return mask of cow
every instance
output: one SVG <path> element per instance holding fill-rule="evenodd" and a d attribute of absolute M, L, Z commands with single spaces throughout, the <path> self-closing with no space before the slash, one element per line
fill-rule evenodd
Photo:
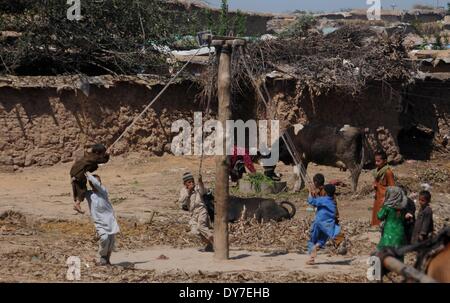
<path fill-rule="evenodd" d="M 318 123 L 312 123 L 305 125 L 298 124 L 288 127 L 285 132 L 290 138 L 305 169 L 307 169 L 309 163 L 312 162 L 321 165 L 336 167 L 351 172 L 351 183 L 353 192 L 357 191 L 358 180 L 361 172 L 366 162 L 366 158 L 370 148 L 366 138 L 366 131 L 362 129 L 346 125 L 342 128 L 338 128 Z M 288 150 L 282 137 L 278 138 L 279 146 L 279 160 L 286 165 L 294 165 L 296 164 Z M 298 191 L 304 188 L 305 184 L 305 180 L 300 176 L 300 167 L 296 166 L 294 169 L 294 174 L 297 180 L 294 187 L 294 191 Z"/>
<path fill-rule="evenodd" d="M 279 222 L 286 219 L 292 219 L 296 213 L 296 206 L 290 202 L 286 201 L 278 203 L 274 199 L 256 198 L 242 198 L 231 196 L 229 200 L 227 220 L 231 223 L 238 221 L 240 219 L 246 219 L 255 217 L 258 223 L 274 221 Z M 208 213 L 212 222 L 214 221 L 214 198 L 211 192 L 203 198 L 207 207 Z"/>

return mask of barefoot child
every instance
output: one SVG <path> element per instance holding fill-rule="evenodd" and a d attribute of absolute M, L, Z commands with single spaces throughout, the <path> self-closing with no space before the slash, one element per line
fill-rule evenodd
<path fill-rule="evenodd" d="M 93 172 L 97 170 L 99 164 L 107 163 L 109 160 L 109 155 L 106 150 L 105 146 L 101 144 L 95 144 L 86 151 L 83 157 L 74 163 L 70 171 L 74 200 L 74 210 L 80 213 L 84 213 L 81 208 L 81 203 L 84 199 L 86 194 L 87 188 L 87 181 L 85 175 L 86 172 Z"/>
<path fill-rule="evenodd" d="M 375 200 L 373 205 L 371 225 L 374 227 L 379 226 L 382 222 L 378 219 L 377 215 L 379 211 L 382 207 L 385 199 L 385 195 L 386 189 L 390 186 L 395 186 L 395 182 L 394 175 L 387 161 L 387 154 L 383 151 L 379 151 L 375 153 L 375 164 L 377 168 L 374 170 L 372 172 L 374 178 Z"/>
<path fill-rule="evenodd" d="M 317 197 L 326 197 L 327 195 L 324 188 L 325 186 L 325 178 L 323 174 L 317 173 L 319 174 L 314 175 L 313 178 L 313 182 L 315 190 L 312 194 L 314 198 Z M 340 233 L 337 235 L 333 241 L 333 243 L 339 254 L 346 254 L 347 250 L 346 248 L 345 237 L 343 230 L 341 229 Z M 336 212 L 335 221 L 336 225 L 339 225 L 339 209 L 338 209 L 336 197 L 334 195 L 333 200 L 336 206 Z"/>
<path fill-rule="evenodd" d="M 203 199 L 206 192 L 201 176 L 199 176 L 198 185 L 196 186 L 193 175 L 188 172 L 183 175 L 183 183 L 185 185 L 181 188 L 180 193 L 179 202 L 184 210 L 189 210 L 191 214 L 191 218 L 189 222 L 189 225 L 191 229 L 191 233 L 199 236 L 206 246 L 202 251 L 207 252 L 213 252 L 213 234 L 211 228 L 211 224 L 207 209 Z"/>
<path fill-rule="evenodd" d="M 310 260 L 306 263 L 310 265 L 314 264 L 318 250 L 324 246 L 329 239 L 335 239 L 337 235 L 339 235 L 341 229 L 339 225 L 336 224 L 336 204 L 334 200 L 334 197 L 336 189 L 334 185 L 328 184 L 323 187 L 327 195 L 313 198 L 314 188 L 310 188 L 310 194 L 308 198 L 308 203 L 317 208 L 316 216 L 311 229 L 311 237 L 308 243 L 308 251 L 310 255 Z"/>
<path fill-rule="evenodd" d="M 426 240 L 431 237 L 434 230 L 433 215 L 432 210 L 430 206 L 431 199 L 431 195 L 429 191 L 421 191 L 419 194 L 419 201 L 420 207 L 416 221 L 414 227 L 412 234 L 412 242 L 413 244 L 421 242 Z"/>
<path fill-rule="evenodd" d="M 115 240 L 115 235 L 120 231 L 114 212 L 112 205 L 109 200 L 107 191 L 101 182 L 101 178 L 97 175 L 92 175 L 88 172 L 86 175 L 92 190 L 86 192 L 86 198 L 88 202 L 90 213 L 96 228 L 97 233 L 100 238 L 99 245 L 99 254 L 100 256 L 99 265 L 111 265 L 110 260 L 111 254 L 114 248 Z"/>

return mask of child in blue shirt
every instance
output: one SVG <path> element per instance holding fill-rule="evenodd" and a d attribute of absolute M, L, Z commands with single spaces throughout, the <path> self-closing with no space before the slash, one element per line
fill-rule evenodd
<path fill-rule="evenodd" d="M 309 204 L 317 208 L 316 212 L 316 216 L 311 229 L 311 237 L 308 243 L 308 252 L 310 255 L 310 260 L 306 263 L 310 265 L 314 264 L 317 253 L 319 249 L 324 247 L 326 243 L 329 239 L 335 239 L 341 230 L 340 226 L 336 224 L 336 204 L 334 200 L 334 196 L 336 190 L 335 186 L 331 184 L 327 184 L 324 188 L 327 195 L 320 197 L 313 197 L 313 191 L 311 188 L 308 200 Z"/>

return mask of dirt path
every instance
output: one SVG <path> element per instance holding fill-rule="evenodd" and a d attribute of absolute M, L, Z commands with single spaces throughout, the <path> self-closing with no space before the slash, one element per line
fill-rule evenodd
<path fill-rule="evenodd" d="M 198 174 L 199 159 L 192 157 L 180 157 L 167 156 L 160 158 L 141 159 L 137 154 L 125 158 L 113 158 L 110 163 L 101 167 L 97 172 L 102 178 L 110 193 L 111 200 L 119 216 L 141 216 L 146 212 L 154 211 L 175 212 L 179 209 L 175 204 L 181 184 L 180 177 L 186 170 Z M 37 167 L 27 168 L 19 173 L 0 173 L 0 211 L 13 210 L 41 217 L 54 218 L 76 219 L 81 216 L 75 214 L 72 210 L 72 200 L 70 183 L 68 173 L 71 163 L 48 167 Z M 364 197 L 358 201 L 341 200 L 343 214 L 360 218 L 369 215 L 368 208 L 371 204 L 371 198 Z M 325 173 L 328 179 L 340 179 L 348 183 L 348 173 L 331 168 L 312 165 L 308 172 L 312 175 L 318 172 Z M 208 186 L 214 186 L 214 172 L 215 166 L 213 158 L 206 158 L 203 165 L 203 178 Z M 292 187 L 292 168 L 281 165 L 278 171 L 282 173 Z M 360 189 L 370 184 L 370 174 L 363 174 L 360 184 Z M 289 194 L 289 198 L 295 202 L 305 201 L 305 192 L 301 195 Z M 346 210 L 348 206 L 352 207 L 351 211 Z M 87 210 L 86 203 L 83 208 Z"/>
<path fill-rule="evenodd" d="M 275 272 L 279 273 L 293 271 L 299 271 L 311 274 L 324 274 L 328 273 L 341 274 L 346 274 L 364 271 L 366 261 L 369 256 L 350 257 L 319 255 L 315 265 L 306 265 L 305 262 L 309 259 L 308 255 L 302 254 L 277 252 L 269 253 L 235 249 L 230 249 L 230 260 L 224 261 L 218 261 L 213 259 L 213 253 L 203 253 L 194 248 L 179 249 L 175 249 L 168 247 L 154 247 L 146 250 L 136 251 L 124 251 L 114 254 L 112 258 L 112 263 L 124 266 L 132 264 L 138 269 L 154 270 L 158 272 L 181 271 L 189 273 L 206 272 L 243 272 L 247 271 L 258 272 Z"/>
<path fill-rule="evenodd" d="M 272 198 L 291 201 L 297 206 L 297 214 L 293 220 L 278 223 L 272 222 L 261 225 L 250 222 L 241 222 L 230 226 L 231 260 L 223 263 L 213 262 L 211 254 L 204 254 L 197 251 L 201 244 L 197 238 L 188 236 L 188 215 L 175 204 L 181 184 L 180 177 L 186 170 L 198 174 L 199 159 L 192 157 L 179 157 L 143 158 L 137 154 L 122 158 L 114 158 L 97 172 L 107 187 L 121 227 L 121 233 L 118 237 L 119 252 L 113 254 L 113 263 L 121 265 L 110 268 L 97 268 L 92 261 L 96 256 L 97 241 L 93 227 L 88 215 L 75 215 L 72 209 L 71 189 L 68 174 L 70 163 L 48 167 L 32 167 L 17 173 L 0 173 L 0 212 L 15 210 L 0 221 L 0 281 L 64 281 L 67 268 L 65 262 L 68 256 L 80 256 L 84 265 L 83 270 L 84 281 L 145 281 L 176 282 L 189 280 L 195 282 L 223 281 L 228 282 L 256 281 L 289 282 L 365 282 L 365 257 L 372 252 L 379 238 L 379 232 L 369 232 L 369 221 L 372 203 L 372 178 L 369 172 L 364 172 L 360 179 L 358 195 L 354 196 L 350 191 L 349 173 L 326 167 L 311 165 L 308 169 L 310 176 L 321 171 L 328 180 L 337 179 L 343 181 L 347 186 L 338 187 L 338 203 L 344 229 L 349 240 L 350 249 L 347 257 L 337 256 L 328 248 L 319 254 L 318 265 L 305 267 L 308 232 L 313 215 L 306 202 L 306 192 L 296 193 L 283 193 Z M 437 179 L 439 171 L 431 171 L 429 181 L 433 186 L 433 210 L 436 215 L 436 222 L 440 226 L 449 220 L 450 210 L 449 180 Z M 394 168 L 398 179 L 412 188 L 418 188 L 421 182 L 418 174 L 429 169 L 441 169 L 449 165 L 449 160 L 428 162 L 410 162 Z M 214 159 L 206 158 L 203 165 L 203 177 L 207 186 L 214 187 Z M 278 170 L 292 188 L 292 168 L 281 165 Z M 272 252 L 283 251 L 282 254 L 267 256 Z M 162 255 L 167 256 L 169 260 L 157 260 Z M 127 269 L 130 264 L 141 270 Z M 231 189 L 232 194 L 238 194 L 236 189 Z M 85 202 L 83 208 L 88 210 Z"/>

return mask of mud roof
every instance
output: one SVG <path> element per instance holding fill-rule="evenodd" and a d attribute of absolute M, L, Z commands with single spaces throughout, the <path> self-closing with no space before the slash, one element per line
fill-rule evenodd
<path fill-rule="evenodd" d="M 432 80 L 449 81 L 450 79 L 450 73 L 431 73 L 423 72 L 419 71 L 415 76 L 415 79 L 422 80 Z"/>
<path fill-rule="evenodd" d="M 94 76 L 90 77 L 82 75 L 54 76 L 16 76 L 9 75 L 5 76 L 0 76 L 0 88 L 5 87 L 18 89 L 25 88 L 56 88 L 58 91 L 63 90 L 72 90 L 79 89 L 83 90 L 87 86 L 94 86 L 108 88 L 112 87 L 120 83 L 126 83 L 142 85 L 150 88 L 157 85 L 165 85 L 169 79 L 156 75 L 138 75 L 134 76 L 124 75 L 115 76 L 111 75 Z M 178 83 L 183 82 L 187 78 L 179 78 Z"/>
<path fill-rule="evenodd" d="M 398 34 L 387 37 L 378 34 L 369 27 L 353 26 L 345 26 L 325 36 L 318 32 L 309 32 L 304 36 L 295 35 L 266 41 L 258 41 L 247 44 L 246 59 L 256 77 L 268 77 L 274 79 L 296 79 L 298 92 L 306 91 L 311 95 L 321 95 L 333 91 L 339 91 L 349 94 L 356 94 L 370 82 L 375 81 L 409 81 L 413 71 L 408 63 L 406 51 L 402 45 L 402 34 Z M 242 80 L 242 82 L 249 81 L 246 75 L 246 69 L 240 64 L 236 64 L 233 77 L 235 81 Z M 234 87 L 238 87 L 239 83 L 235 83 Z"/>

